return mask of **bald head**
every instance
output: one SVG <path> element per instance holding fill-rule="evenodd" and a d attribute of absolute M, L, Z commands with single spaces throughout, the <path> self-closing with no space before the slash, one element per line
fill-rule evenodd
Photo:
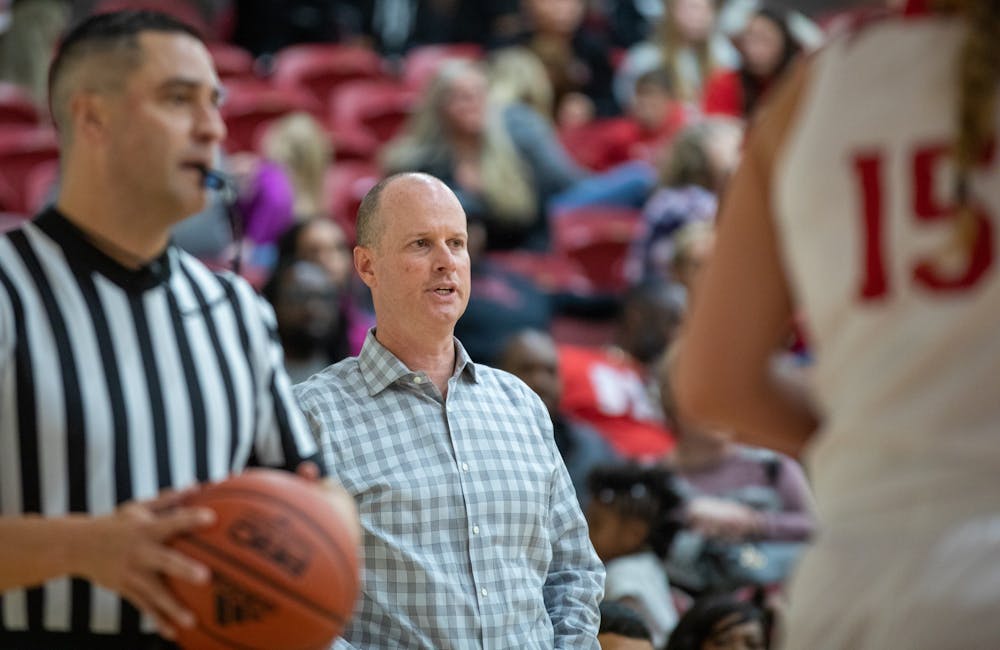
<path fill-rule="evenodd" d="M 402 208 L 411 201 L 421 201 L 451 203 L 462 208 L 452 190 L 439 179 L 428 174 L 413 172 L 404 172 L 388 176 L 377 183 L 365 196 L 358 210 L 356 225 L 356 240 L 358 245 L 368 248 L 377 248 L 385 229 L 386 221 L 383 207 L 392 210 L 397 207 Z"/>

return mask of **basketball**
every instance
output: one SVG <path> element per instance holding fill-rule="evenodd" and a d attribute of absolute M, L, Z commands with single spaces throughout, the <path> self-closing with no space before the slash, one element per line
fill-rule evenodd
<path fill-rule="evenodd" d="M 192 495 L 186 505 L 210 507 L 218 514 L 214 525 L 172 539 L 171 546 L 206 565 L 211 571 L 210 583 L 201 586 L 168 578 L 168 584 L 180 601 L 197 616 L 196 627 L 178 630 L 177 644 L 188 650 L 316 650 L 328 648 L 343 629 L 352 612 L 359 588 L 358 554 L 345 521 L 312 484 L 292 474 L 276 470 L 253 469 L 218 483 L 210 484 Z"/>

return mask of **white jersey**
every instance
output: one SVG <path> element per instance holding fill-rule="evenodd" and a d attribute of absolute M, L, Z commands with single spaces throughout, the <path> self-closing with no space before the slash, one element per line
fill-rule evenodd
<path fill-rule="evenodd" d="M 993 154 L 979 165 L 970 185 L 980 207 L 978 239 L 968 250 L 948 247 L 957 231 L 952 209 L 954 168 L 946 153 L 954 138 L 957 104 L 958 53 L 965 34 L 958 19 L 929 15 L 881 20 L 833 43 L 816 55 L 799 109 L 776 165 L 774 201 L 778 235 L 794 292 L 801 298 L 816 358 L 815 390 L 825 422 L 808 458 L 819 507 L 827 522 L 913 502 L 960 482 L 963 490 L 999 492 L 1000 474 L 1000 160 Z"/>

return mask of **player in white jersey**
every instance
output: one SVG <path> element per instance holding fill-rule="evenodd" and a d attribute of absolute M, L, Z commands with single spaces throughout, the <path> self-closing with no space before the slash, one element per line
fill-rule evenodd
<path fill-rule="evenodd" d="M 796 453 L 805 448 L 823 530 L 792 582 L 785 647 L 793 650 L 842 649 L 1000 648 L 1000 308 L 1000 272 L 997 249 L 1000 226 L 1000 159 L 995 150 L 997 84 L 1000 80 L 1000 4 L 995 0 L 944 0 L 934 13 L 912 2 L 901 13 L 863 25 L 835 40 L 800 68 L 759 117 L 749 136 L 743 161 L 724 198 L 715 253 L 704 274 L 673 372 L 679 405 L 691 417 L 744 432 L 750 439 Z M 810 394 L 778 376 L 771 361 L 797 308 L 805 314 L 815 357 Z"/>

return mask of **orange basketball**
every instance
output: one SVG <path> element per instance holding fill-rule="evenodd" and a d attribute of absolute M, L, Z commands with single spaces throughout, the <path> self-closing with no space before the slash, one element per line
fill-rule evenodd
<path fill-rule="evenodd" d="M 196 615 L 198 622 L 193 629 L 178 629 L 178 644 L 190 650 L 325 650 L 342 631 L 353 610 L 359 587 L 358 555 L 345 521 L 312 484 L 290 473 L 274 470 L 254 469 L 224 481 L 206 486 L 192 496 L 188 504 L 210 507 L 218 514 L 215 525 L 176 538 L 170 545 L 207 565 L 213 573 L 209 585 L 196 585 L 176 580 L 167 580 L 177 597 Z"/>

